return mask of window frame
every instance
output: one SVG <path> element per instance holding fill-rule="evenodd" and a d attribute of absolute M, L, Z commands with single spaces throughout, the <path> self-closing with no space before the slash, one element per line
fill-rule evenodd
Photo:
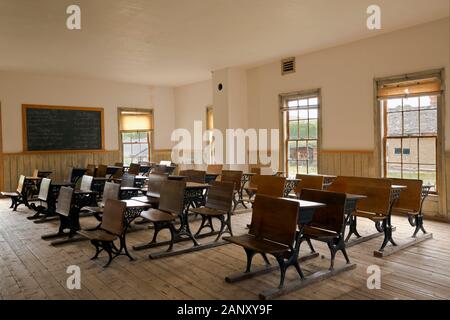
<path fill-rule="evenodd" d="M 384 156 L 383 143 L 383 114 L 378 95 L 378 90 L 384 85 L 412 81 L 420 81 L 424 79 L 435 78 L 440 81 L 440 90 L 429 94 L 438 96 L 437 103 L 438 133 L 437 144 L 438 142 L 437 155 L 437 166 L 438 170 L 436 179 L 437 181 L 436 186 L 440 193 L 432 196 L 438 196 L 439 212 L 446 215 L 447 211 L 447 202 L 446 197 L 447 183 L 445 177 L 446 172 L 445 149 L 445 117 L 446 101 L 445 97 L 446 79 L 446 75 L 444 67 L 439 69 L 434 69 L 412 73 L 378 78 L 374 78 L 373 83 L 373 103 L 374 125 L 374 144 L 375 148 L 374 153 L 374 161 L 375 173 L 377 177 L 384 177 L 384 164 L 383 160 Z"/>
<path fill-rule="evenodd" d="M 155 123 L 154 118 L 154 114 L 153 109 L 149 108 L 138 108 L 122 107 L 118 107 L 118 118 L 117 116 L 118 123 L 118 135 L 119 149 L 121 162 L 124 162 L 124 146 L 123 137 L 122 133 L 138 132 L 140 133 L 142 132 L 147 133 L 148 153 L 148 158 L 150 163 L 153 157 L 154 151 L 154 132 L 155 128 L 154 123 Z M 121 120 L 121 114 L 125 111 L 148 113 L 151 115 L 152 121 L 151 130 L 121 130 L 120 122 Z"/>
<path fill-rule="evenodd" d="M 383 176 L 388 178 L 388 164 L 397 164 L 401 167 L 400 171 L 402 178 L 404 173 L 403 170 L 404 165 L 417 165 L 417 179 L 420 179 L 420 170 L 421 166 L 435 166 L 436 177 L 435 190 L 429 193 L 438 194 L 439 190 L 438 178 L 440 173 L 438 166 L 438 139 L 439 133 L 437 117 L 439 106 L 437 101 L 436 108 L 422 109 L 420 103 L 420 97 L 429 96 L 436 96 L 437 100 L 439 98 L 437 94 L 430 94 L 424 93 L 419 95 L 400 97 L 395 99 L 402 99 L 402 111 L 388 112 L 388 98 L 381 100 L 383 116 L 383 163 Z M 435 139 L 435 163 L 433 164 L 420 162 L 420 139 Z M 421 134 L 421 111 L 436 110 L 436 127 L 437 131 L 436 134 Z M 417 162 L 412 163 L 404 162 L 403 159 L 405 155 L 403 144 L 403 141 L 410 139 L 417 139 Z M 402 134 L 397 136 L 388 136 L 388 114 L 397 113 L 401 114 L 402 130 Z M 387 162 L 387 144 L 389 140 L 400 140 L 400 150 L 399 155 L 401 159 L 400 162 Z M 405 114 L 414 112 L 418 112 L 418 125 L 419 133 L 405 134 Z M 416 97 L 419 99 L 419 105 L 417 110 L 404 110 L 404 99 Z"/>
<path fill-rule="evenodd" d="M 289 159 L 288 155 L 289 149 L 289 141 L 317 141 L 317 171 L 318 175 L 320 172 L 322 137 L 322 102 L 321 89 L 314 89 L 310 90 L 306 90 L 282 94 L 279 95 L 280 107 L 280 128 L 282 128 L 282 133 L 280 136 L 280 162 L 282 165 L 282 169 L 289 177 Z M 317 109 L 317 139 L 309 139 L 309 124 L 308 127 L 308 139 L 304 140 L 302 139 L 292 140 L 290 139 L 289 124 L 289 110 L 293 110 L 288 105 L 288 101 L 295 100 L 310 99 L 309 98 L 318 98 Z M 307 110 L 311 109 L 309 105 L 306 109 Z M 308 163 L 307 165 L 307 172 L 309 172 Z M 300 110 L 303 108 L 297 108 L 294 110 Z M 297 164 L 302 160 L 296 160 Z M 309 123 L 309 112 L 308 114 L 308 125 Z"/>

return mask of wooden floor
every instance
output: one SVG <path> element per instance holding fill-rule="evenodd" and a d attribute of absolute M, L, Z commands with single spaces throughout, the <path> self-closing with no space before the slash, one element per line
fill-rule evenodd
<path fill-rule="evenodd" d="M 41 235 L 56 230 L 57 222 L 38 225 L 25 219 L 31 212 L 22 206 L 15 213 L 8 209 L 9 201 L 0 199 L 0 299 L 257 299 L 259 292 L 278 285 L 280 275 L 276 272 L 236 284 L 224 283 L 224 276 L 243 270 L 245 263 L 245 255 L 242 249 L 233 245 L 229 245 L 160 260 L 148 260 L 149 250 L 131 253 L 138 259 L 130 263 L 126 257 L 118 257 L 107 270 L 101 267 L 106 261 L 105 255 L 96 261 L 89 260 L 95 252 L 89 242 L 80 242 L 59 247 L 53 247 L 46 241 L 40 239 Z M 426 221 L 427 230 L 434 233 L 434 238 L 383 259 L 373 257 L 373 250 L 379 247 L 382 239 L 378 238 L 349 249 L 350 259 L 358 265 L 356 269 L 282 297 L 282 299 L 450 299 L 450 225 Z M 328 267 L 328 250 L 318 242 L 315 247 L 326 257 L 316 259 L 302 265 L 306 274 Z M 374 264 L 380 266 L 382 273 L 381 290 L 367 290 L 367 267 Z M 81 269 L 81 290 L 70 290 L 66 288 L 67 268 L 71 265 L 78 265 Z M 411 235 L 412 231 L 405 218 L 394 217 L 394 224 L 398 227 L 393 237 L 397 240 Z M 232 219 L 236 234 L 246 233 L 245 226 L 250 221 L 250 212 L 242 211 Z M 147 242 L 153 233 L 147 229 L 130 234 L 128 238 L 129 245 Z M 372 224 L 360 222 L 360 228 L 363 233 L 373 232 L 374 228 Z M 91 218 L 82 218 L 82 227 L 94 226 L 96 221 Z M 289 270 L 287 280 L 298 279 L 295 270 Z M 338 253 L 337 265 L 344 264 L 342 257 Z M 255 262 L 260 265 L 263 260 L 256 256 Z M 202 243 L 211 239 L 202 239 Z M 168 235 L 162 234 L 162 239 Z"/>

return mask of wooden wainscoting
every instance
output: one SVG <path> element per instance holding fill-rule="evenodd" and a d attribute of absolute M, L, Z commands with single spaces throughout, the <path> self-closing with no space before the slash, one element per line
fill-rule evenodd
<path fill-rule="evenodd" d="M 374 152 L 372 151 L 330 151 L 324 150 L 320 152 L 320 164 L 319 172 L 322 174 L 348 176 L 371 177 L 376 177 L 375 161 Z"/>
<path fill-rule="evenodd" d="M 161 161 L 171 161 L 171 154 L 172 150 L 170 149 L 154 149 L 153 152 L 151 161 L 155 163 L 159 163 Z"/>
<path fill-rule="evenodd" d="M 19 177 L 22 174 L 27 175 L 31 175 L 34 169 L 53 172 L 51 177 L 56 181 L 62 181 L 66 177 L 68 167 L 81 167 L 85 168 L 88 164 L 99 164 L 112 165 L 116 162 L 120 162 L 121 156 L 119 150 L 113 151 L 92 152 L 72 153 L 29 153 L 3 154 L 3 175 L 4 183 L 2 190 L 16 190 Z"/>

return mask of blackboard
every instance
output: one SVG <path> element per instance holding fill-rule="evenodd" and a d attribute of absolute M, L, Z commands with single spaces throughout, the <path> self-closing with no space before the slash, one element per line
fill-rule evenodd
<path fill-rule="evenodd" d="M 64 151 L 71 150 L 76 151 L 103 150 L 103 109 L 99 108 L 63 107 L 45 106 L 26 105 L 22 106 L 24 151 Z"/>

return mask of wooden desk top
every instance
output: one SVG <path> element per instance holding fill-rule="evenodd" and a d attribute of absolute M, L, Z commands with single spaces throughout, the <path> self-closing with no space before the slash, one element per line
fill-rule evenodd
<path fill-rule="evenodd" d="M 298 202 L 299 204 L 300 202 L 300 210 L 303 209 L 314 209 L 319 208 L 326 207 L 326 204 L 315 202 L 308 201 L 295 199 L 289 199 L 289 200 Z"/>
<path fill-rule="evenodd" d="M 140 201 L 132 200 L 121 200 L 126 203 L 127 208 L 147 208 L 151 207 L 151 205 Z"/>
<path fill-rule="evenodd" d="M 186 189 L 203 189 L 210 188 L 210 185 L 205 183 L 188 182 L 186 184 Z"/>
<path fill-rule="evenodd" d="M 364 195 L 348 194 L 346 194 L 347 198 L 347 200 L 356 200 L 354 201 L 365 199 L 368 197 Z"/>
<path fill-rule="evenodd" d="M 391 189 L 402 190 L 407 189 L 407 186 L 401 185 L 393 185 L 392 184 Z"/>

